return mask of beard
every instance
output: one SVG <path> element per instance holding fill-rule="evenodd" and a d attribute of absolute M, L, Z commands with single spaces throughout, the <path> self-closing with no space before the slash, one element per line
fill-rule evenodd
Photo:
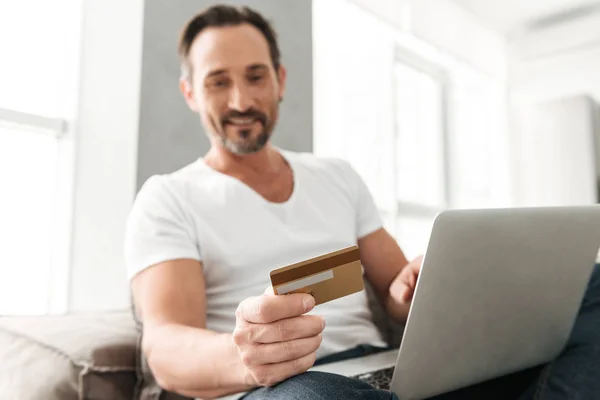
<path fill-rule="evenodd" d="M 232 153 L 238 155 L 245 155 L 255 153 L 263 149 L 268 142 L 274 127 L 274 121 L 268 118 L 266 114 L 257 110 L 251 109 L 244 112 L 230 111 L 220 119 L 219 129 L 215 129 L 216 135 L 222 146 Z M 253 134 L 256 128 L 254 126 L 250 128 L 240 128 L 233 120 L 237 118 L 242 119 L 252 119 L 253 124 L 257 123 L 261 126 L 258 134 Z M 277 115 L 277 110 L 275 109 L 272 115 Z M 231 128 L 228 135 L 227 127 Z"/>
<path fill-rule="evenodd" d="M 219 138 L 223 146 L 232 153 L 238 155 L 245 155 L 257 152 L 264 148 L 270 138 L 270 134 L 263 130 L 254 138 L 245 138 L 241 141 L 235 141 L 230 139 L 225 135 L 220 135 Z M 250 130 L 241 130 L 239 135 L 247 137 L 251 134 Z"/>

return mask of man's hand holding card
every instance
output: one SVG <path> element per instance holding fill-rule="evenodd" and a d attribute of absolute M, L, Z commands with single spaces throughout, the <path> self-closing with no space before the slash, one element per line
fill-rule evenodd
<path fill-rule="evenodd" d="M 325 326 L 324 318 L 314 315 L 304 315 L 313 309 L 315 305 L 314 297 L 301 293 L 288 296 L 281 296 L 269 295 L 266 291 L 264 295 L 249 298 L 241 302 L 236 311 L 236 326 L 233 333 L 233 339 L 244 368 L 242 372 L 246 384 L 251 387 L 262 386 L 271 386 L 288 378 L 304 372 L 314 365 L 316 357 L 316 352 L 322 341 L 321 333 Z"/>
<path fill-rule="evenodd" d="M 317 305 L 364 290 L 359 250 L 357 246 L 353 246 L 272 271 L 270 275 L 272 284 L 262 296 L 248 298 L 241 303 L 236 312 L 236 327 L 233 334 L 233 339 L 245 370 L 246 383 L 252 386 L 271 386 L 293 376 L 304 372 L 313 366 L 322 338 L 321 334 L 325 326 L 324 318 L 316 315 L 305 315 Z"/>

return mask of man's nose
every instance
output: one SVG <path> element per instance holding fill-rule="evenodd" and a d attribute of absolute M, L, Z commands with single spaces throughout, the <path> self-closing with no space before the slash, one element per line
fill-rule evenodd
<path fill-rule="evenodd" d="M 229 100 L 229 108 L 235 110 L 242 112 L 247 110 L 253 107 L 254 101 L 249 91 L 244 85 L 236 85 L 232 88 Z"/>

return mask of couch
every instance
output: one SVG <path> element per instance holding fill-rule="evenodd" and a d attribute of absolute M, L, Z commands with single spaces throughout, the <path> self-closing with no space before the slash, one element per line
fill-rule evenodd
<path fill-rule="evenodd" d="M 56 316 L 16 317 L 0 317 L 0 400 L 129 400 L 133 399 L 154 400 L 182 400 L 187 398 L 164 392 L 154 381 L 140 350 L 141 327 L 130 310 L 120 311 L 80 313 Z M 366 287 L 375 322 L 390 345 L 398 346 L 403 326 L 389 323 L 376 300 L 371 287 Z"/>

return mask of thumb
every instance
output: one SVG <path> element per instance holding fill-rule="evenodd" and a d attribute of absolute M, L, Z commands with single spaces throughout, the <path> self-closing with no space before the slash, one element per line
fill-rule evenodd
<path fill-rule="evenodd" d="M 272 286 L 268 286 L 265 290 L 263 294 L 266 295 L 275 295 L 274 290 Z"/>

